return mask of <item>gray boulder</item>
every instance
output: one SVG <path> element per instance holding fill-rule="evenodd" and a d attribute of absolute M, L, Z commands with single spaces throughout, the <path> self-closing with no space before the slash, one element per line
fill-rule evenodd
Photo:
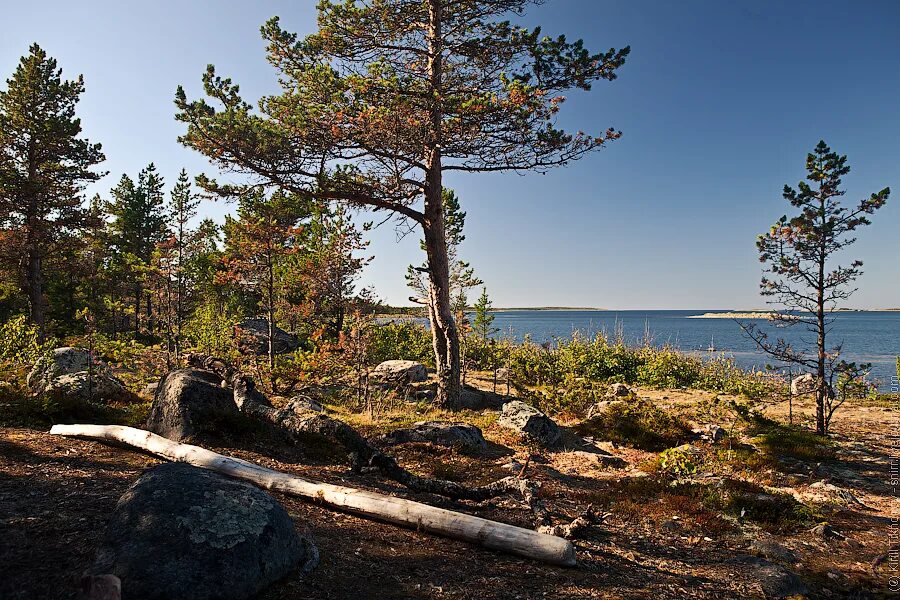
<path fill-rule="evenodd" d="M 213 372 L 200 369 L 187 368 L 169 372 L 160 380 L 148 417 L 146 427 L 150 431 L 179 442 L 192 439 L 204 434 L 220 434 L 239 416 L 239 410 L 234 400 L 232 391 L 221 385 L 221 378 Z"/>
<path fill-rule="evenodd" d="M 59 376 L 88 370 L 93 362 L 90 353 L 87 349 L 74 347 L 61 347 L 53 350 L 50 355 L 41 357 L 36 363 L 27 377 L 26 382 L 29 388 L 36 390 L 40 389 L 53 379 Z M 98 361 L 97 367 L 102 366 Z"/>
<path fill-rule="evenodd" d="M 555 422 L 539 410 L 521 401 L 515 400 L 503 405 L 501 414 L 498 421 L 501 426 L 514 430 L 538 443 L 543 447 L 550 448 L 558 445 L 561 439 L 561 431 Z"/>
<path fill-rule="evenodd" d="M 298 535 L 290 517 L 271 495 L 249 484 L 182 463 L 165 463 L 145 472 L 121 497 L 112 515 L 93 564 L 87 575 L 114 575 L 120 578 L 123 598 L 182 600 L 234 600 L 252 597 L 274 582 L 283 578 L 299 567 L 305 572 L 316 567 L 319 552 L 309 534 Z"/>
<path fill-rule="evenodd" d="M 601 400 L 589 408 L 585 419 L 591 419 L 592 417 L 600 415 L 606 412 L 605 411 L 619 409 L 628 405 L 624 400 Z"/>
<path fill-rule="evenodd" d="M 432 443 L 436 445 L 451 447 L 456 447 L 468 452 L 478 452 L 487 449 L 487 444 L 480 429 L 476 426 L 465 423 L 459 423 L 436 421 L 416 422 L 413 427 L 395 430 L 381 437 L 380 441 L 386 445 L 391 445 L 414 442 L 425 443 Z"/>
<path fill-rule="evenodd" d="M 112 401 L 126 398 L 129 394 L 125 386 L 103 362 L 92 358 L 89 350 L 73 347 L 63 347 L 55 349 L 50 355 L 38 360 L 29 374 L 26 381 L 30 389 L 36 394 L 47 394 L 59 396 L 68 400 L 87 403 L 102 400 Z"/>
<path fill-rule="evenodd" d="M 407 360 L 389 360 L 383 362 L 376 366 L 372 373 L 372 377 L 383 382 L 398 384 L 406 384 L 426 381 L 428 376 L 426 367 L 422 364 L 415 361 Z"/>
<path fill-rule="evenodd" d="M 238 345 L 245 351 L 260 355 L 268 355 L 268 321 L 263 318 L 247 318 L 234 326 L 235 334 L 238 340 Z M 274 350 L 276 354 L 288 353 L 297 350 L 300 345 L 298 338 L 276 326 L 273 333 L 273 340 Z"/>
<path fill-rule="evenodd" d="M 156 392 L 160 382 L 156 381 L 146 384 L 138 394 L 142 397 L 151 399 L 155 397 Z"/>

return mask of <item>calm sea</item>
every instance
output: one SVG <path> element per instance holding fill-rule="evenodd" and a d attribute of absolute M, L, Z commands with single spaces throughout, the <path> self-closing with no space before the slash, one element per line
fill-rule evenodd
<path fill-rule="evenodd" d="M 615 311 L 536 311 L 525 310 L 496 312 L 494 326 L 500 330 L 497 336 L 521 341 L 525 335 L 530 335 L 533 341 L 541 343 L 559 338 L 569 338 L 575 332 L 590 336 L 603 332 L 611 337 L 620 331 L 628 344 L 642 344 L 649 332 L 653 345 L 668 345 L 684 351 L 697 351 L 709 356 L 709 348 L 715 348 L 715 355 L 732 357 L 741 367 L 762 369 L 773 361 L 759 351 L 734 320 L 687 318 L 709 312 L 726 312 L 713 310 Z M 845 360 L 872 364 L 871 376 L 879 382 L 880 390 L 889 391 L 892 377 L 896 375 L 896 357 L 900 352 L 900 311 L 880 312 L 841 312 L 836 314 L 828 345 L 842 343 Z M 764 320 L 753 320 L 758 324 L 797 347 L 814 344 L 815 336 L 800 325 L 776 330 Z"/>

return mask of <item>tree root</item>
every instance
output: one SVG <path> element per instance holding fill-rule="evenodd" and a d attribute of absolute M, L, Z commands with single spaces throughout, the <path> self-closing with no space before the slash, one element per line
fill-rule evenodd
<path fill-rule="evenodd" d="M 193 366 L 213 371 L 218 375 L 233 389 L 235 402 L 242 412 L 255 419 L 275 427 L 293 441 L 298 442 L 306 435 L 313 434 L 322 436 L 344 447 L 349 452 L 351 468 L 357 473 L 367 468 L 376 469 L 384 476 L 401 484 L 414 492 L 435 494 L 457 500 L 482 501 L 520 490 L 518 478 L 508 477 L 483 486 L 471 487 L 455 482 L 418 476 L 401 467 L 393 457 L 382 452 L 373 446 L 350 425 L 323 414 L 296 410 L 292 404 L 281 410 L 275 409 L 264 395 L 256 389 L 255 382 L 251 377 L 234 369 L 223 360 L 205 355 L 189 355 L 188 362 Z"/>

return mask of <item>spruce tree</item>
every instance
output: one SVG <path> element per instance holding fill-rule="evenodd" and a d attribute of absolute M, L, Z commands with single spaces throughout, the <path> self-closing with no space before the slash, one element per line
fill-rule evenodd
<path fill-rule="evenodd" d="M 45 331 L 45 298 L 44 263 L 56 240 L 79 231 L 89 217 L 82 195 L 86 185 L 105 175 L 91 168 L 105 160 L 100 144 L 93 144 L 80 136 L 82 129 L 80 119 L 75 116 L 76 106 L 84 89 L 83 76 L 65 82 L 55 60 L 35 43 L 24 56 L 0 96 L 0 228 L 18 231 L 16 254 L 22 258 L 22 279 L 29 302 L 31 319 L 42 337 Z"/>
<path fill-rule="evenodd" d="M 183 337 L 183 325 L 186 307 L 186 272 L 185 268 L 191 244 L 191 233 L 188 229 L 188 223 L 197 213 L 197 207 L 199 203 L 199 197 L 192 193 L 191 186 L 186 170 L 182 169 L 170 195 L 170 211 L 173 217 L 175 229 L 174 236 L 174 258 L 175 296 L 174 304 L 175 328 L 174 338 L 176 363 L 180 357 Z"/>
<path fill-rule="evenodd" d="M 150 293 L 145 296 L 143 285 L 145 271 L 150 266 L 157 244 L 166 239 L 167 219 L 163 189 L 164 183 L 154 164 L 150 164 L 140 172 L 136 183 L 127 175 L 123 175 L 116 187 L 111 190 L 112 199 L 105 207 L 111 217 L 110 228 L 110 240 L 118 261 L 129 275 L 134 313 L 134 334 L 139 337 L 142 308 L 146 315 L 148 329 L 152 334 L 152 302 Z"/>

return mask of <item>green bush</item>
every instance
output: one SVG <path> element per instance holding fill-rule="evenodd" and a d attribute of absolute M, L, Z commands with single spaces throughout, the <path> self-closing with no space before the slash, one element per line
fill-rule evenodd
<path fill-rule="evenodd" d="M 204 354 L 215 356 L 224 357 L 233 355 L 235 350 L 233 324 L 237 320 L 228 315 L 223 315 L 219 309 L 214 304 L 209 303 L 199 306 L 185 324 L 183 331 L 185 339 L 188 345 Z"/>
<path fill-rule="evenodd" d="M 368 333 L 366 353 L 367 359 L 370 364 L 377 364 L 386 360 L 412 360 L 420 362 L 428 366 L 434 367 L 434 354 L 430 332 L 424 327 L 415 323 L 407 322 L 393 322 L 381 325 L 377 325 L 371 328 Z"/>
<path fill-rule="evenodd" d="M 701 360 L 668 348 L 658 349 L 650 347 L 644 347 L 640 352 L 642 362 L 637 370 L 636 383 L 650 387 L 667 388 L 691 387 L 700 382 L 700 377 L 703 367 Z"/>
<path fill-rule="evenodd" d="M 601 334 L 590 340 L 576 335 L 571 340 L 557 340 L 552 344 L 538 345 L 526 339 L 521 345 L 502 340 L 485 342 L 471 338 L 468 343 L 467 360 L 475 369 L 489 370 L 501 366 L 509 366 L 511 378 L 518 388 L 531 391 L 535 400 L 548 410 L 577 412 L 584 409 L 597 399 L 597 393 L 606 383 L 617 382 L 660 388 L 687 387 L 743 395 L 755 399 L 775 393 L 777 384 L 761 374 L 742 371 L 731 359 L 717 358 L 706 361 L 667 347 L 630 347 L 618 340 L 612 342 Z"/>
<path fill-rule="evenodd" d="M 662 472 L 673 474 L 678 477 L 682 477 L 694 474 L 697 470 L 697 465 L 692 454 L 688 449 L 682 447 L 668 448 L 659 455 L 659 467 Z"/>
<path fill-rule="evenodd" d="M 10 319 L 4 323 L 0 324 L 0 361 L 9 361 L 19 363 L 32 364 L 56 346 L 56 341 L 51 339 L 44 342 L 40 341 L 36 327 L 28 323 L 25 315 L 20 315 Z"/>

